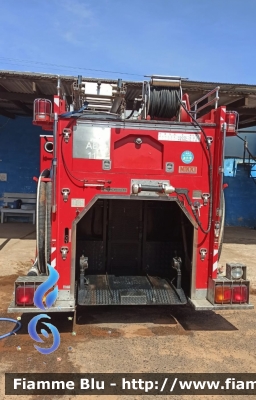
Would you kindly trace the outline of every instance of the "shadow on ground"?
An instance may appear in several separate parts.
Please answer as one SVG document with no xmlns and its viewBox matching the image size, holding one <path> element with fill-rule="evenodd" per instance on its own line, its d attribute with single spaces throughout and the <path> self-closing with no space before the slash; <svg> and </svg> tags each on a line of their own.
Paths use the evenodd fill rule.
<svg viewBox="0 0 256 400">
<path fill-rule="evenodd" d="M 238 329 L 222 316 L 212 311 L 195 311 L 190 305 L 173 307 L 167 306 L 159 306 L 155 307 L 147 306 L 138 306 L 134 307 L 128 306 L 106 306 L 102 307 L 98 306 L 92 307 L 82 307 L 78 308 L 74 320 L 70 319 L 74 316 L 72 313 L 49 313 L 51 320 L 45 319 L 38 323 L 37 330 L 39 333 L 42 328 L 46 328 L 42 321 L 49 322 L 57 327 L 60 333 L 70 332 L 74 331 L 78 332 L 88 328 L 92 329 L 101 326 L 100 330 L 109 329 L 113 329 L 119 326 L 125 325 L 125 326 L 142 324 L 142 326 L 150 325 L 152 331 L 162 328 L 169 328 L 177 326 L 182 327 L 184 331 L 234 331 Z M 28 334 L 27 327 L 30 321 L 36 314 L 28 313 L 22 315 L 21 321 L 22 327 L 18 334 Z M 107 325 L 107 328 L 102 327 L 102 325 Z"/>
<path fill-rule="evenodd" d="M 241 227 L 225 227 L 224 234 L 224 243 L 237 244 L 247 244 L 255 245 L 256 243 L 256 229 L 247 228 Z"/>
<path fill-rule="evenodd" d="M 35 240 L 36 236 L 36 226 L 30 223 L 2 223 L 4 224 L 0 224 L 0 239 L 10 240 L 13 239 L 18 239 Z M 0 241 L 0 245 L 3 245 L 4 241 Z"/>
<path fill-rule="evenodd" d="M 78 325 L 83 324 L 91 324 L 114 323 L 126 324 L 149 323 L 159 325 L 171 325 L 180 324 L 185 330 L 204 331 L 232 331 L 238 329 L 230 323 L 222 316 L 212 311 L 196 311 L 189 305 L 184 306 L 117 306 L 93 307 L 89 308 L 83 307 L 77 309 L 76 322 Z"/>
</svg>

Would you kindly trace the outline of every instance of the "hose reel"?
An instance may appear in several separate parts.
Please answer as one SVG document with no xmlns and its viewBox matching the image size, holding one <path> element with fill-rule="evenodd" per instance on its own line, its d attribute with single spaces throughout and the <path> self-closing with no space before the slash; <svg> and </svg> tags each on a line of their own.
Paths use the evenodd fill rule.
<svg viewBox="0 0 256 400">
<path fill-rule="evenodd" d="M 182 98 L 181 77 L 157 76 L 151 76 L 151 81 L 145 81 L 143 85 L 144 113 L 145 120 L 149 114 L 151 119 L 171 119 L 175 117 L 179 117 L 180 103 L 178 98 Z"/>
</svg>

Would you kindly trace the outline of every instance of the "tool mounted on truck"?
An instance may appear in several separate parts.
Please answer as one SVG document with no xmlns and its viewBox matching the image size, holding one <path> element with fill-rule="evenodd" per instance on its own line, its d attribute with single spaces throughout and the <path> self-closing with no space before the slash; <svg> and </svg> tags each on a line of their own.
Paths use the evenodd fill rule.
<svg viewBox="0 0 256 400">
<path fill-rule="evenodd" d="M 226 278 L 217 277 L 217 268 L 220 240 L 223 224 L 223 167 L 225 138 L 236 134 L 238 116 L 236 112 L 227 112 L 225 106 L 218 107 L 219 86 L 190 106 L 188 94 L 182 94 L 182 80 L 178 77 L 153 76 L 143 82 L 141 95 L 133 99 L 132 107 L 127 108 L 126 97 L 127 83 L 119 79 L 115 85 L 99 81 L 83 80 L 80 75 L 72 87 L 73 95 L 72 104 L 68 104 L 61 92 L 61 82 L 58 78 L 58 92 L 52 103 L 44 99 L 35 99 L 33 123 L 48 131 L 53 131 L 53 135 L 42 135 L 40 163 L 41 173 L 38 181 L 37 202 L 37 258 L 27 277 L 20 277 L 15 283 L 15 297 L 9 309 L 36 312 L 36 307 L 27 300 L 26 293 L 31 292 L 48 276 L 48 263 L 58 270 L 60 277 L 58 282 L 59 294 L 55 306 L 48 311 L 73 311 L 76 305 L 131 305 L 184 304 L 189 300 L 196 309 L 249 308 L 249 283 L 246 277 L 246 266 L 230 264 Z"/>
</svg>

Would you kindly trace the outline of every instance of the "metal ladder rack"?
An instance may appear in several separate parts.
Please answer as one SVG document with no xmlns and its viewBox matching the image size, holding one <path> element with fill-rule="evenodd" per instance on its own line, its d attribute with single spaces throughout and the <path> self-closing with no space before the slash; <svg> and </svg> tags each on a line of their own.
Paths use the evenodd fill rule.
<svg viewBox="0 0 256 400">
<path fill-rule="evenodd" d="M 206 94 L 202 97 L 194 102 L 191 106 L 191 111 L 190 111 L 195 119 L 197 118 L 197 113 L 204 109 L 210 105 L 214 103 L 214 106 L 216 110 L 218 106 L 219 94 L 220 87 L 219 86 L 214 89 Z M 202 104 L 198 109 L 198 105 L 205 100 L 209 100 L 204 104 Z M 214 94 L 215 93 L 216 93 L 215 97 L 210 100 L 209 98 Z"/>
</svg>

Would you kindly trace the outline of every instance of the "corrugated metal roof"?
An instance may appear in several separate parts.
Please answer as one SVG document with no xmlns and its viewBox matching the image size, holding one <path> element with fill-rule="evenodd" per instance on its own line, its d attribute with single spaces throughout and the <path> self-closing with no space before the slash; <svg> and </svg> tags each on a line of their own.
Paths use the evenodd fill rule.
<svg viewBox="0 0 256 400">
<path fill-rule="evenodd" d="M 53 96 L 57 91 L 57 84 L 58 74 L 48 74 L 2 70 L 0 73 L 0 113 L 8 115 L 8 113 L 15 113 L 15 115 L 27 115 L 31 114 L 34 97 Z M 182 84 L 183 92 L 187 92 L 190 96 L 191 103 L 205 93 L 220 85 L 220 104 L 225 105 L 234 103 L 234 108 L 244 112 L 240 121 L 243 121 L 243 126 L 256 125 L 256 85 L 193 81 L 183 79 Z M 127 103 L 132 101 L 141 94 L 142 86 L 142 81 L 124 81 L 127 86 L 126 99 Z M 67 96 L 71 96 L 71 84 L 78 78 L 75 76 L 68 76 L 60 75 L 63 90 Z M 91 82 L 116 83 L 116 80 L 111 79 L 84 77 L 82 79 Z M 241 100 L 246 97 L 249 98 L 247 105 L 238 104 L 236 100 Z M 246 111 L 250 108 L 248 120 L 249 125 L 246 125 Z M 255 122 L 252 117 L 252 111 L 255 107 Z M 34 92 L 34 87 L 36 83 L 37 92 Z"/>
</svg>

